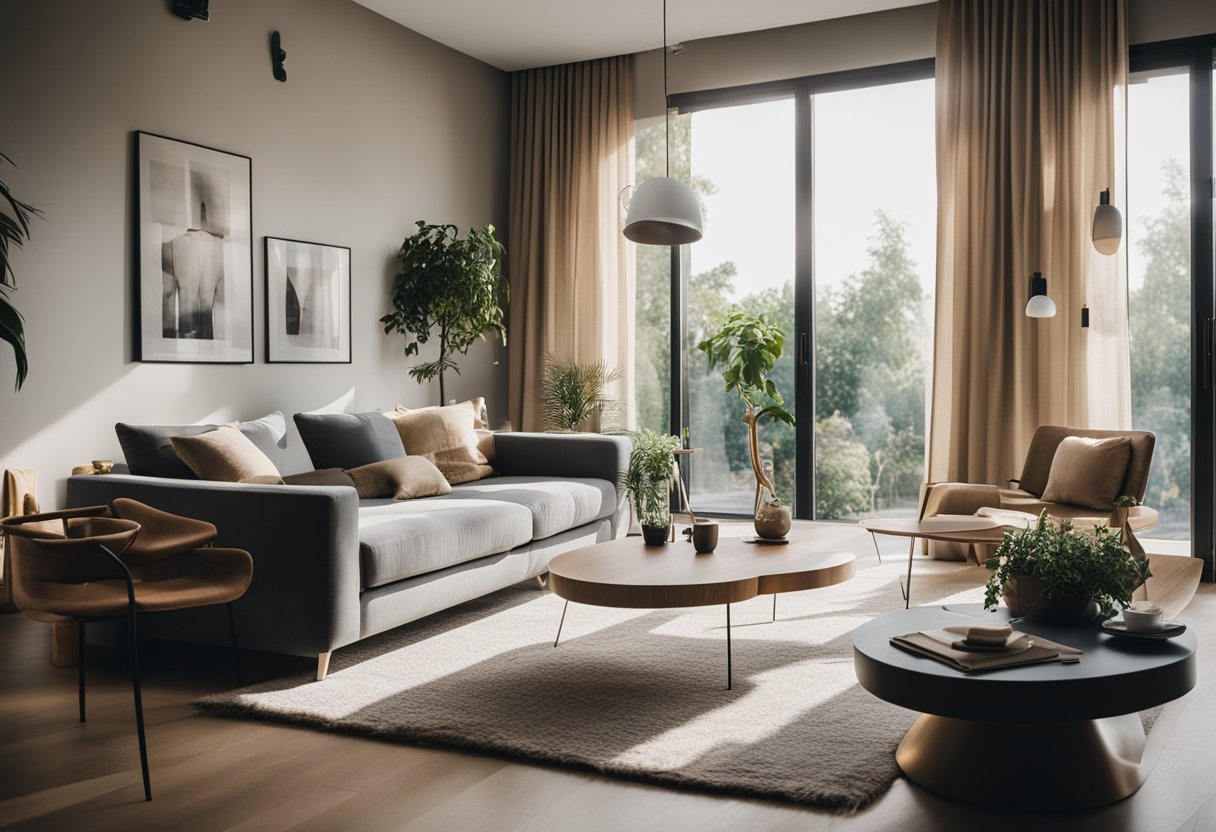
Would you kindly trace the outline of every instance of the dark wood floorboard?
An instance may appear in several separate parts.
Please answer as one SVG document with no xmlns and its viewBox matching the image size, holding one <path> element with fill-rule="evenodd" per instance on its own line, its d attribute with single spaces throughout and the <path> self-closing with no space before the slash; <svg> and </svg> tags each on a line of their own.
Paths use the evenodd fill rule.
<svg viewBox="0 0 1216 832">
<path fill-rule="evenodd" d="M 281 725 L 204 717 L 188 706 L 192 697 L 232 687 L 230 656 L 225 651 L 147 643 L 144 692 L 155 801 L 142 800 L 130 685 L 107 653 L 95 649 L 90 668 L 89 723 L 76 723 L 75 671 L 50 665 L 48 628 L 12 613 L 0 617 L 0 828 L 19 830 L 160 830 L 274 832 L 278 830 L 354 830 L 578 832 L 663 829 L 672 832 L 772 832 L 897 829 L 906 832 L 964 829 L 1094 832 L 1209 832 L 1216 829 L 1216 652 L 1202 649 L 1216 642 L 1216 585 L 1204 585 L 1183 617 L 1198 633 L 1201 646 L 1199 688 L 1167 709 L 1150 737 L 1146 758 L 1153 771 L 1143 789 L 1128 800 L 1099 811 L 1051 817 L 1000 814 L 940 799 L 902 780 L 869 809 L 851 817 L 765 802 L 677 791 L 578 772 L 441 749 L 420 748 Z M 269 678 L 308 664 L 288 658 L 246 654 L 247 676 Z M 999 749 L 993 749 L 993 776 L 1010 776 L 999 767 Z M 917 569 L 948 569 L 950 565 L 922 562 Z"/>
</svg>

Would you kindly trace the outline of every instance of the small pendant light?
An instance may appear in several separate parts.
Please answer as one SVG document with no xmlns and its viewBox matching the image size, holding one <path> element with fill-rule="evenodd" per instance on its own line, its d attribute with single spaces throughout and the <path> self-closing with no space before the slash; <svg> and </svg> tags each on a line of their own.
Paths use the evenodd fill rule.
<svg viewBox="0 0 1216 832">
<path fill-rule="evenodd" d="M 1025 310 L 1027 316 L 1033 318 L 1050 318 L 1056 316 L 1056 307 L 1053 301 L 1047 294 L 1047 279 L 1039 272 L 1035 272 L 1031 279 L 1031 286 L 1030 297 Z"/>
<path fill-rule="evenodd" d="M 1110 202 L 1110 190 L 1106 189 L 1101 192 L 1099 204 L 1095 208 L 1092 226 L 1092 239 L 1095 249 L 1102 254 L 1109 255 L 1115 254 L 1120 245 L 1123 227 L 1122 215 L 1118 208 Z"/>
<path fill-rule="evenodd" d="M 667 79 L 667 9 L 665 0 L 663 4 L 663 78 L 666 126 L 666 176 L 649 179 L 638 186 L 630 200 L 623 232 L 625 237 L 635 243 L 670 246 L 696 242 L 703 237 L 701 209 L 695 195 L 686 183 L 670 177 L 670 110 Z"/>
</svg>

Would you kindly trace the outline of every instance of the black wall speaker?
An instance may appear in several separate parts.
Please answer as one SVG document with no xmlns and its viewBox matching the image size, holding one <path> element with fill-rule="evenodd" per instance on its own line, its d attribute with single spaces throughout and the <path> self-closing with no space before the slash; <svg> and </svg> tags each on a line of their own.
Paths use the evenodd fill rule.
<svg viewBox="0 0 1216 832">
<path fill-rule="evenodd" d="M 281 82 L 286 82 L 287 78 L 287 74 L 284 65 L 287 54 L 281 47 L 281 39 L 279 31 L 273 31 L 271 38 L 271 53 L 273 73 L 275 79 Z"/>
<path fill-rule="evenodd" d="M 208 10 L 209 0 L 173 0 L 171 9 L 174 14 L 188 21 L 194 19 L 198 19 L 206 22 L 209 18 L 209 12 Z"/>
</svg>

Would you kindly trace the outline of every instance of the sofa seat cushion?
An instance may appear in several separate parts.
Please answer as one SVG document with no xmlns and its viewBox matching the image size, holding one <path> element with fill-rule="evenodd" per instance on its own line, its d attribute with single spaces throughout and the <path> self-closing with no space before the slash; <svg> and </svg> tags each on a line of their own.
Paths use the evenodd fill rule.
<svg viewBox="0 0 1216 832">
<path fill-rule="evenodd" d="M 527 508 L 531 516 L 531 540 L 540 540 L 590 522 L 611 516 L 618 506 L 618 496 L 615 486 L 609 481 L 593 478 L 563 478 L 559 479 L 531 476 L 515 476 L 494 478 L 454 486 L 452 492 L 445 499 L 495 500 Z"/>
<path fill-rule="evenodd" d="M 490 555 L 508 551 L 532 540 L 533 517 L 525 507 L 508 502 L 484 499 L 453 499 L 447 496 L 404 501 L 378 500 L 361 501 L 359 513 L 360 552 L 363 588 L 368 589 Z"/>
</svg>

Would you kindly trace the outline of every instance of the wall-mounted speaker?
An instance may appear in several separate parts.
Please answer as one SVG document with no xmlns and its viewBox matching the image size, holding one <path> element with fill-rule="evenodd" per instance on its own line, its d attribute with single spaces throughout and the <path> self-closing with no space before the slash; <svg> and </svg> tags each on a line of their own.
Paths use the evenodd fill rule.
<svg viewBox="0 0 1216 832">
<path fill-rule="evenodd" d="M 284 65 L 287 54 L 281 47 L 281 39 L 280 34 L 277 30 L 272 33 L 271 40 L 271 53 L 273 74 L 275 79 L 281 82 L 286 82 L 287 78 L 287 74 Z"/>
<path fill-rule="evenodd" d="M 194 19 L 201 20 L 205 22 L 209 20 L 209 12 L 208 10 L 209 0 L 173 0 L 171 9 L 174 14 L 188 21 Z"/>
</svg>

